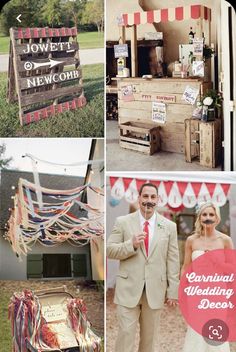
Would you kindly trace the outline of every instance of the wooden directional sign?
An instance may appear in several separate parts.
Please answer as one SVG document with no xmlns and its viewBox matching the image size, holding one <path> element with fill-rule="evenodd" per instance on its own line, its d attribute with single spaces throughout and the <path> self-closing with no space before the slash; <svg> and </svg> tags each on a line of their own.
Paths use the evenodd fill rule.
<svg viewBox="0 0 236 352">
<path fill-rule="evenodd" d="M 65 111 L 76 109 L 85 105 L 86 101 L 83 90 L 82 79 L 82 75 L 80 67 L 79 48 L 77 40 L 77 32 L 76 28 L 10 28 L 10 49 L 8 79 L 8 101 L 11 102 L 18 100 L 20 121 L 22 125 L 31 123 Z"/>
</svg>

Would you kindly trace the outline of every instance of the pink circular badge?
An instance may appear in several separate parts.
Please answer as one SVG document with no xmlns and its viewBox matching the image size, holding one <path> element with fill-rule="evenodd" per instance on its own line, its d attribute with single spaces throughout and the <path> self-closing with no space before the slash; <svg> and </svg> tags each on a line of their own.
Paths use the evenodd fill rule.
<svg viewBox="0 0 236 352">
<path fill-rule="evenodd" d="M 183 315 L 188 325 L 201 335 L 211 344 L 220 344 L 226 341 L 236 341 L 236 254 L 236 250 L 228 249 L 225 250 L 221 249 L 206 252 L 196 257 L 181 277 L 179 289 L 179 305 Z"/>
</svg>

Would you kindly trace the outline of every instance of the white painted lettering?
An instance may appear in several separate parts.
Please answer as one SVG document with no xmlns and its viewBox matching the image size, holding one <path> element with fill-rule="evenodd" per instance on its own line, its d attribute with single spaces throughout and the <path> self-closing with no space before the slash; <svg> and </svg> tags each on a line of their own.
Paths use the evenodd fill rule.
<svg viewBox="0 0 236 352">
<path fill-rule="evenodd" d="M 31 88 L 41 86 L 48 84 L 51 84 L 69 80 L 79 78 L 79 74 L 78 70 L 73 70 L 75 71 L 70 71 L 58 73 L 53 74 L 44 76 L 40 76 L 32 78 L 27 78 L 27 88 Z"/>
</svg>

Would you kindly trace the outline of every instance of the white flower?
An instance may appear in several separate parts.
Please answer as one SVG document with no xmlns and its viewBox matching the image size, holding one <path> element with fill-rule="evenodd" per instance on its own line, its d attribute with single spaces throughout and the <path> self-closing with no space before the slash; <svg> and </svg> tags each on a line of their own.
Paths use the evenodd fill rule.
<svg viewBox="0 0 236 352">
<path fill-rule="evenodd" d="M 213 99 L 211 97 L 207 97 L 203 100 L 203 104 L 207 106 L 209 106 L 213 103 Z"/>
</svg>

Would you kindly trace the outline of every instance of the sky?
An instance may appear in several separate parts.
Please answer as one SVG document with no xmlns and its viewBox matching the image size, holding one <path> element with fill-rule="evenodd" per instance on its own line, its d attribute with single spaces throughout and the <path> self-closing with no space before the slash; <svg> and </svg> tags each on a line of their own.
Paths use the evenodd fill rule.
<svg viewBox="0 0 236 352">
<path fill-rule="evenodd" d="M 10 165 L 9 169 L 17 169 L 21 171 L 33 171 L 31 159 L 28 157 L 21 157 L 27 153 L 45 161 L 53 162 L 54 163 L 67 164 L 88 161 L 92 139 L 90 138 L 0 138 L 0 144 L 4 143 L 6 146 L 6 152 L 4 157 L 13 157 L 13 160 Z M 37 162 L 37 168 L 38 172 L 44 173 L 66 175 L 85 176 L 87 168 L 87 164 L 76 166 L 67 166 L 52 165 L 42 162 Z"/>
</svg>

